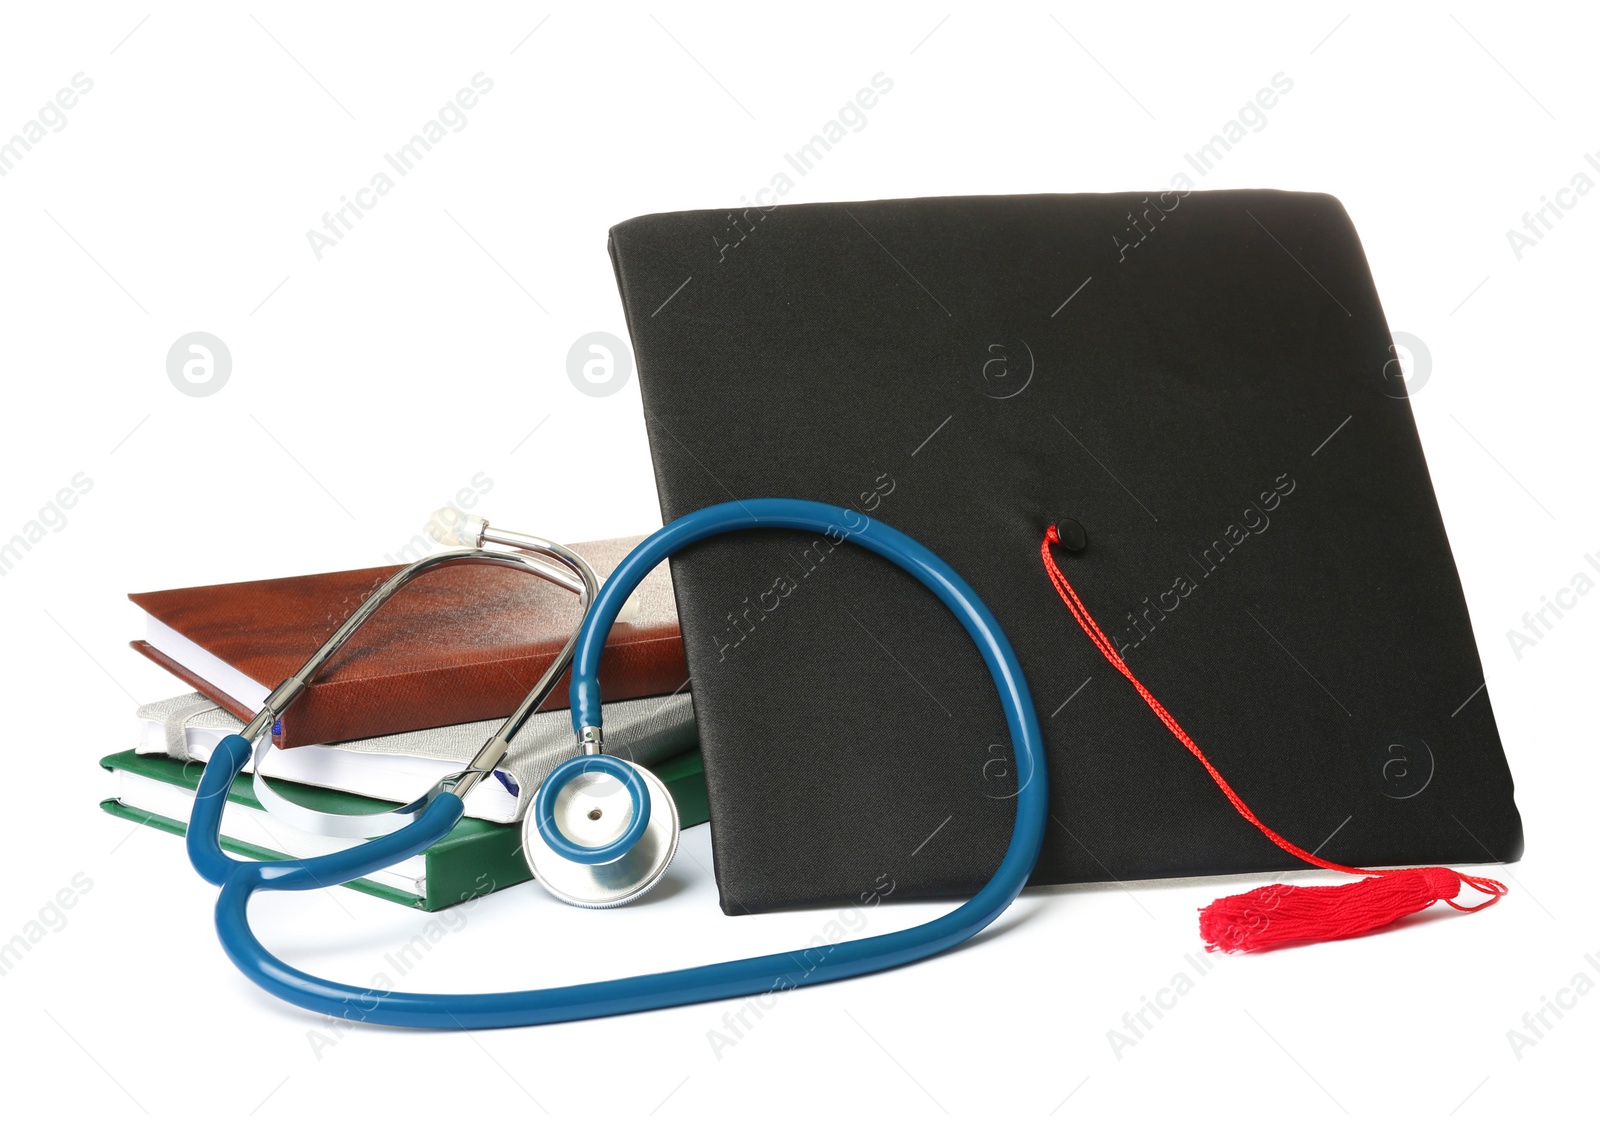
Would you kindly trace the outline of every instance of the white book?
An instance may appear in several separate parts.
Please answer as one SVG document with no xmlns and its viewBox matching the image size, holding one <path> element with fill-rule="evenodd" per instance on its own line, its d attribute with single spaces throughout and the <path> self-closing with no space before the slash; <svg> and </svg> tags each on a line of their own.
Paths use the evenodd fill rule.
<svg viewBox="0 0 1600 1131">
<path fill-rule="evenodd" d="M 346 742 L 273 749 L 266 762 L 268 778 L 311 785 L 402 803 L 423 795 L 438 779 L 461 771 L 504 720 L 489 720 Z M 496 774 L 479 783 L 465 798 L 465 814 L 504 824 L 520 819 L 540 781 L 556 766 L 579 752 L 567 710 L 535 713 L 521 729 Z M 698 746 L 692 697 L 686 692 L 674 695 L 622 701 L 605 705 L 606 752 L 648 767 Z M 136 752 L 206 761 L 220 738 L 239 731 L 243 724 L 230 713 L 196 692 L 139 707 Z M 254 773 L 254 758 L 245 768 Z"/>
</svg>

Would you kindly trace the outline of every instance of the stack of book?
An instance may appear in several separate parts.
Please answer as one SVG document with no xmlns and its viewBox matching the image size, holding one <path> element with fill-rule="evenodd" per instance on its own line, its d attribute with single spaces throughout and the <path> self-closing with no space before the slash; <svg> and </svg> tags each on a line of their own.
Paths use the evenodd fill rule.
<svg viewBox="0 0 1600 1131">
<path fill-rule="evenodd" d="M 279 790 L 300 804 L 341 813 L 374 813 L 418 797 L 440 778 L 462 769 L 538 678 L 574 628 L 579 609 L 571 593 L 518 572 L 467 564 L 422 575 L 374 614 L 278 721 L 269 773 Z M 135 746 L 100 761 L 115 783 L 103 811 L 182 836 L 205 759 L 221 737 L 236 732 L 394 567 L 131 594 L 146 616 L 145 633 L 132 647 L 195 690 L 139 708 Z M 520 849 L 520 819 L 546 773 L 576 753 L 563 679 L 519 734 L 498 771 L 468 794 L 464 820 L 426 853 L 346 886 L 431 912 L 530 877 Z M 670 580 L 664 566 L 639 587 L 639 612 L 612 632 L 602 658 L 600 683 L 606 695 L 607 751 L 652 768 L 673 795 L 685 828 L 708 819 L 693 707 Z M 303 832 L 267 814 L 256 800 L 250 766 L 234 785 L 222 825 L 225 849 L 258 861 L 320 855 L 355 842 Z M 575 546 L 601 574 L 612 570 L 638 539 L 615 539 Z"/>
</svg>

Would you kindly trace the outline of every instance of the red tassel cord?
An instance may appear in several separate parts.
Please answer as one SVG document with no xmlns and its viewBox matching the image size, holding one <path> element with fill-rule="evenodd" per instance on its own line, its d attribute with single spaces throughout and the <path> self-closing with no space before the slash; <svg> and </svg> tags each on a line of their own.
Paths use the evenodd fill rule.
<svg viewBox="0 0 1600 1131">
<path fill-rule="evenodd" d="M 1369 878 L 1354 883 L 1329 887 L 1302 887 L 1274 883 L 1244 894 L 1219 899 L 1200 911 L 1200 931 L 1208 949 L 1232 952 L 1260 950 L 1291 943 L 1341 939 L 1367 933 L 1441 902 L 1463 912 L 1476 912 L 1496 903 L 1509 890 L 1503 883 L 1437 866 L 1386 871 L 1340 865 L 1300 848 L 1267 826 L 1242 800 L 1178 722 L 1134 674 L 1057 565 L 1050 548 L 1062 539 L 1053 524 L 1040 547 L 1044 566 L 1056 590 L 1078 624 L 1110 664 L 1128 680 L 1148 706 L 1203 767 L 1238 812 L 1282 850 L 1315 867 Z M 1490 897 L 1474 905 L 1456 902 L 1463 885 Z"/>
</svg>

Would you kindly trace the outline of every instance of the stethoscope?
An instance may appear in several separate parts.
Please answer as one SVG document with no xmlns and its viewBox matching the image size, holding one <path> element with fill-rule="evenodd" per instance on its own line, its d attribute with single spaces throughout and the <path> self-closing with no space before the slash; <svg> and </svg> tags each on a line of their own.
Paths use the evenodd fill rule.
<svg viewBox="0 0 1600 1131">
<path fill-rule="evenodd" d="M 403 567 L 371 594 L 294 676 L 275 689 L 245 729 L 218 742 L 200 781 L 186 837 L 188 856 L 201 876 L 221 888 L 215 914 L 219 940 L 234 965 L 265 991 L 305 1009 L 342 1018 L 413 1028 L 467 1029 L 554 1023 L 769 992 L 886 970 L 945 951 L 981 931 L 1013 902 L 1038 860 L 1046 812 L 1046 771 L 1037 716 L 1015 653 L 988 608 L 952 568 L 912 538 L 859 512 L 814 502 L 774 498 L 719 504 L 688 514 L 643 540 L 603 585 L 580 555 L 554 542 L 499 530 L 476 518 L 451 536 L 464 544 Z M 1016 819 L 1009 846 L 991 879 L 963 905 L 929 922 L 878 936 L 659 973 L 541 989 L 471 994 L 383 991 L 327 980 L 294 968 L 264 948 L 248 923 L 248 901 L 258 890 L 301 891 L 335 886 L 419 854 L 450 832 L 462 815 L 464 795 L 497 767 L 518 731 L 571 663 L 571 715 L 580 751 L 541 782 L 524 823 L 523 845 L 536 878 L 561 899 L 583 906 L 616 906 L 637 898 L 664 873 L 677 846 L 679 820 L 668 793 L 648 770 L 605 754 L 598 669 L 605 640 L 631 594 L 649 572 L 671 554 L 710 536 L 752 528 L 794 528 L 863 547 L 899 565 L 938 597 L 970 634 L 995 681 L 1009 729 L 1019 782 Z M 352 824 L 297 807 L 278 794 L 262 804 L 278 815 L 342 835 L 378 835 L 362 844 L 315 858 L 269 862 L 233 860 L 219 846 L 220 823 L 231 784 L 254 755 L 258 796 L 273 723 L 371 613 L 422 572 L 469 560 L 527 571 L 576 592 L 585 610 L 581 625 L 521 704 L 462 772 L 370 825 Z M 485 548 L 485 541 L 512 547 L 514 552 Z"/>
</svg>

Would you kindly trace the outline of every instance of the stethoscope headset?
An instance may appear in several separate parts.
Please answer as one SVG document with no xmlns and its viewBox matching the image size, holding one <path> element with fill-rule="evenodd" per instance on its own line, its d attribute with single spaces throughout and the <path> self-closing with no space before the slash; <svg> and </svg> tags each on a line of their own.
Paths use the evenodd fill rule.
<svg viewBox="0 0 1600 1131">
<path fill-rule="evenodd" d="M 214 916 L 220 941 L 233 964 L 265 991 L 312 1012 L 394 1026 L 474 1029 L 570 1021 L 761 993 L 793 982 L 795 968 L 810 969 L 805 986 L 890 969 L 942 952 L 977 934 L 1004 911 L 1020 892 L 1039 856 L 1046 813 L 1046 769 L 1043 744 L 1031 696 L 1012 647 L 987 607 L 956 572 L 919 542 L 858 512 L 814 502 L 774 498 L 719 504 L 688 514 L 643 540 L 603 585 L 580 555 L 554 542 L 491 528 L 480 518 L 457 523 L 446 538 L 460 545 L 401 568 L 371 594 L 297 673 L 274 690 L 242 733 L 218 741 L 199 783 L 186 836 L 188 857 L 202 877 L 221 888 Z M 969 633 L 994 679 L 1009 729 L 1020 787 L 1014 833 L 991 880 L 961 906 L 926 923 L 881 935 L 838 942 L 821 955 L 814 948 L 561 987 L 474 994 L 381 991 L 324 979 L 294 968 L 267 950 L 250 929 L 247 905 L 257 891 L 304 891 L 336 886 L 419 854 L 449 833 L 463 815 L 463 797 L 501 763 L 513 739 L 571 663 L 571 716 L 580 751 L 541 782 L 524 823 L 523 848 L 536 878 L 558 897 L 581 906 L 613 907 L 637 898 L 664 874 L 678 843 L 678 819 L 670 796 L 650 771 L 605 754 L 598 670 L 605 640 L 637 586 L 653 568 L 675 552 L 708 537 L 751 528 L 794 528 L 863 547 L 895 563 L 937 595 Z M 582 623 L 522 702 L 464 769 L 405 806 L 374 816 L 351 817 L 304 809 L 273 790 L 262 772 L 275 723 L 330 658 L 385 601 L 423 572 L 470 561 L 531 572 L 577 593 L 584 609 Z M 218 837 L 232 782 L 254 756 L 256 796 L 273 815 L 314 831 L 373 840 L 319 857 L 269 862 L 241 861 L 224 854 Z"/>
</svg>

